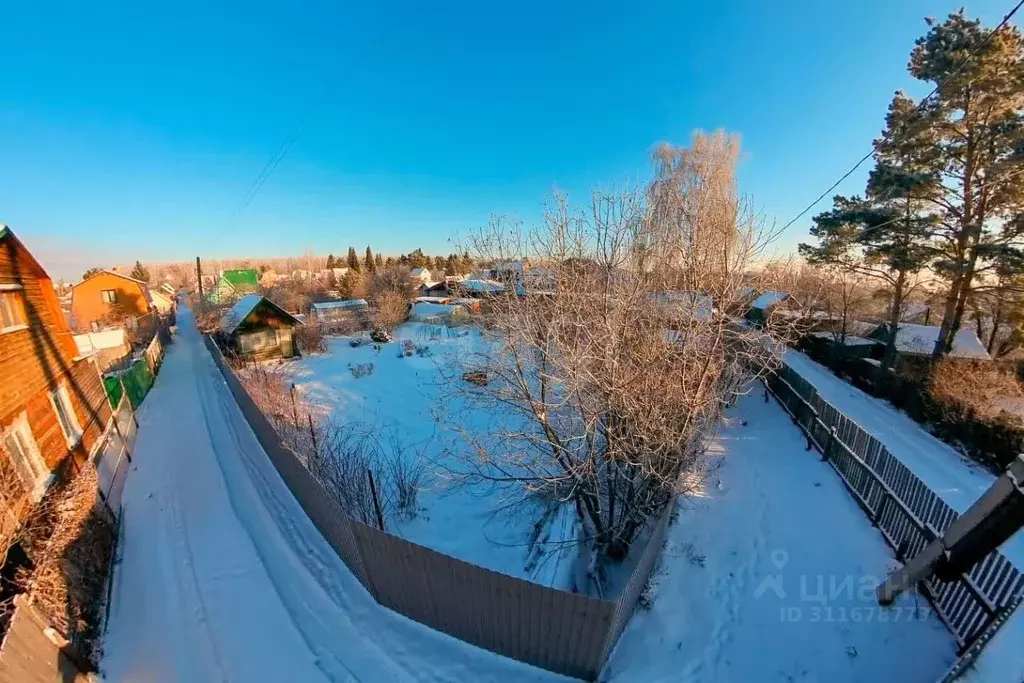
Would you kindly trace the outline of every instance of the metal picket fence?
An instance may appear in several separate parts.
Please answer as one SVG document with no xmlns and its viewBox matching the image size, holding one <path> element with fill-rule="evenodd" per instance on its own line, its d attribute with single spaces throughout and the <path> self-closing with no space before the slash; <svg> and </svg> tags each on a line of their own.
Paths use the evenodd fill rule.
<svg viewBox="0 0 1024 683">
<path fill-rule="evenodd" d="M 897 558 L 904 562 L 918 553 L 945 530 L 959 515 L 882 444 L 855 422 L 822 398 L 814 387 L 789 366 L 784 364 L 766 379 L 766 386 L 805 432 L 809 440 L 837 472 L 851 494 L 896 552 Z M 962 653 L 996 620 L 1000 612 L 1024 593 L 1024 575 L 998 551 L 994 551 L 970 570 L 951 582 L 934 577 L 921 584 L 922 591 L 930 600 L 936 612 L 954 636 Z"/>
</svg>

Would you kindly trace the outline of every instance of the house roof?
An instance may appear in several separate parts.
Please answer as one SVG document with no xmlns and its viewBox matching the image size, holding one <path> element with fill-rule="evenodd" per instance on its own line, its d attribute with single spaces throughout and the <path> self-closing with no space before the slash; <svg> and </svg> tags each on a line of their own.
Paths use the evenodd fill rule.
<svg viewBox="0 0 1024 683">
<path fill-rule="evenodd" d="M 784 301 L 790 296 L 788 293 L 780 291 L 767 291 L 758 296 L 751 304 L 751 308 L 765 310 Z"/>
<path fill-rule="evenodd" d="M 80 353 L 84 355 L 92 352 L 98 350 L 110 348 L 117 348 L 125 346 L 125 330 L 120 328 L 96 332 L 74 335 L 74 340 Z"/>
<path fill-rule="evenodd" d="M 654 293 L 650 295 L 655 302 L 664 307 L 670 314 L 698 321 L 706 321 L 711 319 L 714 309 L 714 304 L 711 296 L 700 292 L 669 291 Z"/>
<path fill-rule="evenodd" d="M 18 245 L 25 256 L 33 267 L 37 268 L 39 273 L 44 277 L 49 277 L 45 269 L 24 244 L 17 236 L 7 225 L 0 223 L 0 241 L 10 238 Z"/>
<path fill-rule="evenodd" d="M 897 351 L 902 353 L 926 355 L 931 354 L 940 331 L 940 326 L 930 326 L 902 323 L 898 328 L 895 343 Z M 973 330 L 964 328 L 958 331 L 954 337 L 952 349 L 949 355 L 953 357 L 972 358 L 988 360 L 990 357 L 981 341 Z M 888 329 L 887 325 L 882 325 L 879 329 L 884 331 Z"/>
<path fill-rule="evenodd" d="M 73 288 L 78 286 L 98 275 L 103 274 L 111 275 L 146 286 L 148 290 L 148 283 L 138 279 L 117 271 L 104 269 L 94 272 L 80 282 L 71 286 Z"/>
<path fill-rule="evenodd" d="M 430 276 L 430 270 L 424 267 L 415 267 L 410 272 L 410 276 L 415 277 Z"/>
<path fill-rule="evenodd" d="M 222 315 L 220 326 L 222 332 L 229 335 L 234 333 L 238 328 L 260 303 L 264 301 L 282 315 L 298 324 L 303 324 L 300 320 L 264 296 L 257 294 L 247 294 L 239 299 L 235 304 Z"/>
<path fill-rule="evenodd" d="M 312 304 L 312 309 L 317 311 L 344 308 L 367 307 L 367 302 L 363 299 L 356 299 L 352 300 L 347 300 L 320 302 Z"/>
<path fill-rule="evenodd" d="M 234 287 L 243 286 L 247 286 L 259 287 L 259 275 L 255 269 L 229 269 L 221 271 L 220 280 Z"/>
<path fill-rule="evenodd" d="M 492 280 L 476 279 L 469 279 L 461 282 L 460 285 L 468 290 L 485 293 L 495 293 L 504 291 L 504 284 Z"/>
</svg>

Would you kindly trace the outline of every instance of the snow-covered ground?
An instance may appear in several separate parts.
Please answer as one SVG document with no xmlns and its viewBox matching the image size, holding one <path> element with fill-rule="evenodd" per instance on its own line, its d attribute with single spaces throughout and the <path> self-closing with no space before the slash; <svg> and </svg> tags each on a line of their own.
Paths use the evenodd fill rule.
<svg viewBox="0 0 1024 683">
<path fill-rule="evenodd" d="M 314 528 L 267 459 L 203 347 L 188 310 L 179 311 L 179 334 L 139 415 L 140 431 L 124 496 L 124 540 L 116 573 L 102 672 L 110 681 L 389 681 L 516 681 L 565 679 L 469 646 L 401 617 L 376 604 Z M 671 532 L 652 608 L 636 612 L 601 679 L 618 681 L 885 680 L 933 681 L 954 661 L 953 642 L 924 601 L 907 594 L 893 609 L 879 610 L 861 583 L 878 579 L 891 567 L 891 553 L 829 467 L 804 449 L 804 440 L 779 406 L 754 396 L 741 400 L 731 413 L 749 424 L 725 427 L 715 445 L 723 459 L 702 497 L 687 500 Z M 361 398 L 364 389 L 347 399 L 369 411 L 377 400 L 409 400 L 410 384 Z M 429 359 L 396 357 L 427 370 Z M 352 388 L 340 382 L 339 401 Z M 303 361 L 329 363 L 328 356 Z"/>
<path fill-rule="evenodd" d="M 140 430 L 124 495 L 123 542 L 115 577 L 102 673 L 109 681 L 513 681 L 565 679 L 470 646 L 397 615 L 377 605 L 323 539 L 283 483 L 250 430 L 196 332 L 191 313 L 183 307 L 178 314 L 179 336 L 168 352 L 158 380 L 139 413 Z"/>
<path fill-rule="evenodd" d="M 873 586 L 894 566 L 893 553 L 851 498 L 832 469 L 814 452 L 806 452 L 803 436 L 775 401 L 765 404 L 759 394 L 742 398 L 730 412 L 738 423 L 722 430 L 715 446 L 722 462 L 705 487 L 705 497 L 684 500 L 677 524 L 671 525 L 652 608 L 637 610 L 606 667 L 602 681 L 936 681 L 955 660 L 955 643 L 922 596 L 904 595 L 893 607 L 882 609 L 875 603 Z"/>
<path fill-rule="evenodd" d="M 815 387 L 821 397 L 826 400 L 876 438 L 953 509 L 962 513 L 972 505 L 990 486 L 995 478 L 993 474 L 926 431 L 907 415 L 890 404 L 865 393 L 798 351 L 787 349 L 783 360 L 794 370 Z M 1019 531 L 1000 549 L 1019 569 L 1024 569 L 1024 532 Z"/>
<path fill-rule="evenodd" d="M 492 570 L 559 588 L 571 588 L 573 581 L 573 552 L 558 542 L 572 537 L 571 506 L 565 505 L 542 531 L 548 541 L 531 551 L 530 537 L 536 517 L 531 514 L 516 514 L 507 507 L 519 492 L 482 485 L 468 487 L 454 477 L 453 472 L 466 472 L 465 463 L 449 454 L 468 450 L 456 427 L 483 439 L 498 418 L 488 408 L 462 403 L 445 382 L 448 375 L 461 384 L 456 363 L 457 357 L 483 350 L 486 343 L 475 327 L 449 329 L 434 325 L 407 322 L 395 331 L 395 341 L 376 350 L 370 343 L 353 349 L 347 336 L 328 339 L 328 352 L 284 363 L 298 389 L 314 402 L 327 406 L 335 419 L 364 426 L 385 437 L 398 436 L 408 457 L 426 460 L 425 478 L 419 496 L 420 514 L 410 520 L 396 520 L 388 530 L 416 543 Z M 428 355 L 399 356 L 403 340 L 429 349 Z M 373 364 L 373 373 L 356 378 L 349 366 Z"/>
</svg>

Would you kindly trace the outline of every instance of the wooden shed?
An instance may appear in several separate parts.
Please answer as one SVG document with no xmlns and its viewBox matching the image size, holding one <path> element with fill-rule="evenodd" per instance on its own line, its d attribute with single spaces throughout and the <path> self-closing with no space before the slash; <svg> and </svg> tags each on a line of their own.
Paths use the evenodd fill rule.
<svg viewBox="0 0 1024 683">
<path fill-rule="evenodd" d="M 296 317 L 262 295 L 249 294 L 244 296 L 222 316 L 220 327 L 226 347 L 243 357 L 254 360 L 263 360 L 282 357 L 286 358 L 299 355 L 293 331 L 294 326 L 303 324 Z"/>
</svg>

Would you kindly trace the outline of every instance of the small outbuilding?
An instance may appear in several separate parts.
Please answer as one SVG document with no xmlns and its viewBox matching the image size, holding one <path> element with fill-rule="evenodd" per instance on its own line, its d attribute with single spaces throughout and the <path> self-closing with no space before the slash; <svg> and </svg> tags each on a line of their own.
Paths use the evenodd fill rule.
<svg viewBox="0 0 1024 683">
<path fill-rule="evenodd" d="M 902 323 L 898 326 L 895 341 L 895 347 L 898 357 L 911 359 L 915 358 L 925 358 L 931 355 L 940 332 L 941 327 Z M 986 361 L 992 359 L 973 329 L 962 328 L 956 332 L 948 357 L 953 358 Z M 879 341 L 884 345 L 890 336 L 890 328 L 888 324 L 882 324 L 869 334 L 869 338 Z"/>
<path fill-rule="evenodd" d="M 744 317 L 751 322 L 757 325 L 761 326 L 765 325 L 774 309 L 791 299 L 790 295 L 786 292 L 778 291 L 766 291 L 754 299 Z"/>
<path fill-rule="evenodd" d="M 369 308 L 367 302 L 363 299 L 353 299 L 319 302 L 312 304 L 309 312 L 310 322 L 314 323 L 329 330 L 337 328 L 347 329 L 364 327 L 369 324 Z"/>
<path fill-rule="evenodd" d="M 254 360 L 263 360 L 282 357 L 286 358 L 299 355 L 292 329 L 303 322 L 260 294 L 249 294 L 244 296 L 222 315 L 220 326 L 225 346 L 240 356 Z"/>
</svg>

